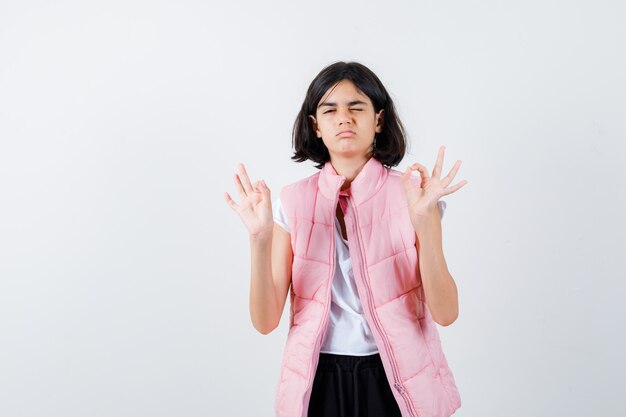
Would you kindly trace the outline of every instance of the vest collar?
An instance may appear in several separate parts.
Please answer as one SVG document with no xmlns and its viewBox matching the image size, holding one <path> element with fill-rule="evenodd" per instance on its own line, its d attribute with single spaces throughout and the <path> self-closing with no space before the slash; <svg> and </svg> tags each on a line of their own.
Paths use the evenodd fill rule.
<svg viewBox="0 0 626 417">
<path fill-rule="evenodd" d="M 353 181 L 348 189 L 341 191 L 341 195 L 353 196 L 352 197 L 357 205 L 367 200 L 371 197 L 381 188 L 387 177 L 388 173 L 388 169 L 382 165 L 379 161 L 371 157 L 366 163 Z M 337 174 L 331 163 L 327 162 L 323 167 L 319 176 L 318 187 L 323 196 L 333 201 L 340 192 L 341 186 L 345 182 L 345 177 Z"/>
</svg>

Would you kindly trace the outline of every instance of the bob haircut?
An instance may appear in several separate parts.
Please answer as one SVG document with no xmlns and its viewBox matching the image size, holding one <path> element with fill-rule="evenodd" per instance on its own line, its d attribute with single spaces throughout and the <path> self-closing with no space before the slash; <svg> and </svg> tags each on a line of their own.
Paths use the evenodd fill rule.
<svg viewBox="0 0 626 417">
<path fill-rule="evenodd" d="M 384 165 L 390 167 L 398 165 L 406 153 L 406 143 L 404 127 L 398 117 L 392 99 L 379 79 L 368 67 L 356 62 L 336 62 L 323 69 L 314 79 L 309 86 L 304 101 L 295 121 L 292 134 L 294 153 L 291 159 L 297 162 L 309 160 L 317 163 L 316 168 L 321 169 L 326 162 L 330 161 L 330 155 L 327 148 L 321 139 L 317 138 L 309 116 L 316 116 L 317 107 L 324 94 L 331 88 L 343 80 L 349 80 L 372 101 L 376 113 L 383 109 L 383 127 L 381 132 L 376 135 L 375 142 L 371 156 L 375 158 Z"/>
</svg>

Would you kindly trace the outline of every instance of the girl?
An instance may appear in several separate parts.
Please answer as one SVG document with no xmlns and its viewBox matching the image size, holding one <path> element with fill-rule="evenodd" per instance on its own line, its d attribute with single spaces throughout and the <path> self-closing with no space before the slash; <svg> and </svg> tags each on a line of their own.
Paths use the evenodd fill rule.
<svg viewBox="0 0 626 417">
<path fill-rule="evenodd" d="M 404 159 L 406 144 L 404 130 L 387 91 L 373 71 L 358 63 L 337 62 L 323 69 L 311 83 L 293 129 L 294 161 L 315 161 L 318 173 L 283 188 L 272 206 L 270 189 L 262 179 L 252 184 L 242 163 L 233 178 L 241 200 L 238 204 L 225 192 L 225 200 L 239 215 L 250 233 L 251 257 L 250 313 L 254 328 L 266 335 L 278 326 L 288 292 L 290 296 L 290 321 L 275 405 L 277 417 L 387 416 L 449 417 L 461 405 L 460 397 L 442 349 L 435 323 L 446 326 L 454 322 L 458 314 L 457 289 L 442 252 L 441 217 L 446 204 L 438 199 L 459 190 L 467 181 L 450 186 L 462 162 L 458 160 L 447 175 L 441 178 L 445 147 L 441 146 L 431 175 L 426 167 L 416 162 L 402 173 L 391 168 Z"/>
</svg>

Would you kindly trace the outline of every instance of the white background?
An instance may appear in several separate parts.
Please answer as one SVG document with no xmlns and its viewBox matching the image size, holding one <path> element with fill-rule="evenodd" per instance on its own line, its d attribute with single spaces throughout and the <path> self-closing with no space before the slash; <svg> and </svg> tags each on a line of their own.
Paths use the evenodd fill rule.
<svg viewBox="0 0 626 417">
<path fill-rule="evenodd" d="M 370 67 L 390 90 L 413 145 L 399 169 L 418 161 L 432 168 L 439 144 L 447 145 L 445 172 L 458 159 L 464 161 L 455 182 L 466 178 L 470 183 L 450 197 L 443 223 L 445 256 L 460 291 L 460 316 L 452 326 L 438 328 L 463 401 L 458 417 L 623 416 L 626 334 L 624 240 L 626 136 L 626 6 L 620 1 L 312 1 L 91 1 L 4 1 L 0 10 L 0 417 L 271 416 L 288 321 L 288 304 L 279 329 L 266 337 L 254 331 L 248 313 L 249 249 L 245 228 L 223 199 L 224 190 L 236 195 L 232 177 L 238 162 L 244 162 L 253 179 L 264 178 L 276 196 L 281 187 L 316 171 L 311 164 L 291 162 L 291 129 L 308 85 L 321 68 L 337 60 L 356 60 Z"/>
</svg>

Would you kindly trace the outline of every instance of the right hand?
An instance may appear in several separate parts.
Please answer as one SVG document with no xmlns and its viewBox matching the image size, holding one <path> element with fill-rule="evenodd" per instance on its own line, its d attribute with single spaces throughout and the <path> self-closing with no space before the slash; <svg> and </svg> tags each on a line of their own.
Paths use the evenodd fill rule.
<svg viewBox="0 0 626 417">
<path fill-rule="evenodd" d="M 251 184 L 247 173 L 243 164 L 239 164 L 239 172 L 234 175 L 234 181 L 239 193 L 241 201 L 238 205 L 226 191 L 224 194 L 225 199 L 232 209 L 238 213 L 244 224 L 253 238 L 271 236 L 274 224 L 271 203 L 271 194 L 269 189 L 263 180 Z"/>
</svg>

